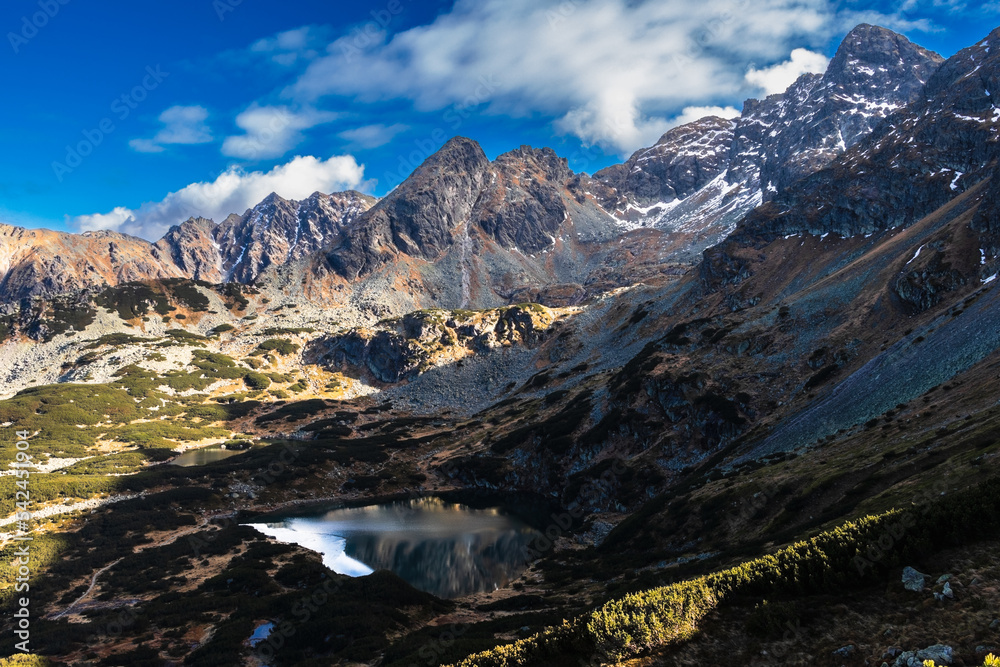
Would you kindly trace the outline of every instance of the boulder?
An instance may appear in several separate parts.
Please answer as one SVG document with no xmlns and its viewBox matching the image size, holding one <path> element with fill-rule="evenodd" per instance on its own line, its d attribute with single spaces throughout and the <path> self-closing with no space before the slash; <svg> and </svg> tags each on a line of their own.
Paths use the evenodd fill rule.
<svg viewBox="0 0 1000 667">
<path fill-rule="evenodd" d="M 919 592 L 923 590 L 928 575 L 923 574 L 911 567 L 908 566 L 904 568 L 902 575 L 902 582 L 905 589 L 910 591 Z"/>
<path fill-rule="evenodd" d="M 893 667 L 923 667 L 923 662 L 932 660 L 939 667 L 951 665 L 953 657 L 953 648 L 949 646 L 940 644 L 936 644 L 919 651 L 910 651 L 904 652 L 898 656 L 893 664 Z"/>
<path fill-rule="evenodd" d="M 833 655 L 837 657 L 845 658 L 849 657 L 854 654 L 855 650 L 855 645 L 848 645 L 834 651 L 833 650 Z"/>
</svg>

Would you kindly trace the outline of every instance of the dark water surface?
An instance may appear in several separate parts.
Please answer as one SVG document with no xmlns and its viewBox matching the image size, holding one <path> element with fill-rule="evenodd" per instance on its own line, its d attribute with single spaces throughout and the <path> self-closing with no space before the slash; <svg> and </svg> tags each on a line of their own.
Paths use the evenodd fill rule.
<svg viewBox="0 0 1000 667">
<path fill-rule="evenodd" d="M 247 449 L 242 450 L 225 448 L 220 445 L 213 445 L 189 450 L 169 462 L 172 465 L 187 467 L 197 466 L 215 462 L 240 454 L 246 453 Z"/>
<path fill-rule="evenodd" d="M 380 569 L 391 570 L 416 588 L 446 598 L 504 587 L 521 573 L 525 564 L 525 547 L 539 534 L 525 523 L 499 509 L 475 509 L 434 498 L 425 498 L 364 507 L 319 511 L 315 514 L 268 518 L 265 522 L 248 524 L 257 530 L 283 542 L 294 543 L 322 554 L 324 565 L 339 573 L 352 576 L 362 576 Z"/>
</svg>

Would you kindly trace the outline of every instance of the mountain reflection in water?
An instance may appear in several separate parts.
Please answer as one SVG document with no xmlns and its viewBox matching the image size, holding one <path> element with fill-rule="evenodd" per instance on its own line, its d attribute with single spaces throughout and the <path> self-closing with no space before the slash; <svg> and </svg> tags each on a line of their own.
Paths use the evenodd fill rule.
<svg viewBox="0 0 1000 667">
<path fill-rule="evenodd" d="M 295 543 L 321 553 L 324 564 L 336 572 L 352 576 L 362 576 L 378 569 L 391 570 L 418 589 L 446 598 L 504 587 L 521 573 L 525 564 L 525 547 L 539 534 L 524 523 L 496 509 L 477 510 L 431 498 L 358 508 L 340 509 L 311 516 L 290 517 L 274 522 L 248 525 L 283 542 Z"/>
</svg>

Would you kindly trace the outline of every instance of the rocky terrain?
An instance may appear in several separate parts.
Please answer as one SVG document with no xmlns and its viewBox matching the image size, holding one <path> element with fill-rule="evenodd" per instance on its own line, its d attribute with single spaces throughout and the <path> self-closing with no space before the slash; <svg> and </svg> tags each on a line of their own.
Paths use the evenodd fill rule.
<svg viewBox="0 0 1000 667">
<path fill-rule="evenodd" d="M 804 74 L 787 91 L 759 100 L 747 100 L 738 119 L 706 118 L 668 132 L 655 146 L 636 152 L 628 162 L 598 172 L 594 177 L 612 189 L 601 193 L 602 204 L 618 218 L 631 225 L 651 226 L 687 236 L 689 252 L 697 253 L 727 237 L 741 218 L 764 201 L 769 201 L 798 180 L 820 170 L 875 130 L 887 116 L 919 98 L 927 81 L 941 63 L 941 57 L 909 42 L 905 37 L 875 26 L 860 25 L 846 36 L 824 74 Z"/>
<path fill-rule="evenodd" d="M 285 200 L 273 193 L 262 202 L 242 215 L 233 214 L 219 224 L 204 218 L 192 218 L 173 227 L 156 243 L 109 231 L 88 232 L 78 235 L 0 225 L 0 292 L 6 302 L 26 297 L 62 294 L 85 289 L 137 281 L 179 277 L 216 283 L 235 281 L 250 284 L 265 268 L 300 258 L 333 242 L 342 228 L 372 205 L 375 199 L 357 192 L 328 194 L 315 193 L 301 202 Z"/>
<path fill-rule="evenodd" d="M 948 665 L 982 665 L 1000 644 L 998 545 L 1000 538 L 1000 409 L 996 378 L 1000 362 L 1000 179 L 997 151 L 1000 29 L 946 61 L 882 28 L 861 25 L 848 35 L 824 75 L 805 75 L 783 94 L 748 103 L 738 120 L 709 118 L 670 131 L 657 145 L 593 177 L 573 173 L 552 150 L 524 147 L 490 160 L 472 139 L 454 138 L 378 203 L 352 192 L 289 203 L 274 195 L 241 217 L 184 222 L 155 245 L 104 232 L 78 236 L 11 230 L 10 294 L 24 297 L 0 312 L 1 423 L 31 431 L 32 452 L 45 463 L 32 478 L 39 508 L 87 503 L 88 515 L 49 510 L 35 535 L 40 576 L 32 580 L 37 645 L 61 664 L 493 665 L 676 664 L 906 665 L 929 658 Z M 267 539 L 243 525 L 263 513 L 322 500 L 345 505 L 430 496 L 473 506 L 511 508 L 539 533 L 511 587 L 444 600 L 416 590 L 388 571 L 351 579 L 329 571 L 316 552 Z M 246 453 L 194 468 L 167 465 L 181 449 L 221 444 Z M 70 267 L 35 291 L 19 278 L 58 261 Z M 266 621 L 280 629 L 264 658 L 247 640 Z M 395 564 L 407 540 L 368 550 L 374 563 Z M 27 253 L 43 240 L 79 248 L 80 255 Z M 337 603 L 296 606 L 327 588 L 335 585 Z M 0 475 L 8 491 L 2 519 L 14 513 L 14 475 Z M 5 567 L 1 602 L 10 606 L 14 569 Z M 107 243 L 117 244 L 114 263 L 94 259 Z M 452 544 L 436 560 L 464 557 Z"/>
<path fill-rule="evenodd" d="M 0 293 L 12 298 L 175 275 L 212 282 L 277 284 L 287 296 L 370 311 L 381 293 L 393 292 L 398 301 L 375 317 L 428 307 L 500 306 L 530 291 L 550 305 L 565 305 L 567 291 L 576 301 L 607 290 L 666 275 L 698 261 L 701 251 L 722 241 L 749 210 L 785 191 L 792 183 L 823 168 L 878 128 L 887 116 L 917 99 L 942 58 L 885 29 L 862 24 L 848 34 L 824 75 L 804 75 L 784 93 L 746 102 L 739 119 L 706 118 L 669 131 L 657 144 L 593 176 L 574 174 L 552 150 L 523 147 L 490 161 L 476 142 L 458 137 L 449 142 L 381 202 L 356 192 L 314 195 L 299 203 L 273 195 L 242 215 L 232 215 L 218 224 L 197 217 L 177 225 L 150 248 L 137 239 L 119 239 L 119 245 L 82 244 L 72 251 L 96 270 L 76 269 L 56 284 L 30 278 L 54 273 L 64 258 L 20 260 L 30 249 L 42 246 L 27 230 L 11 230 Z M 623 241 L 631 251 L 627 265 L 638 264 L 634 273 L 619 271 Z M 621 234 L 636 228 L 651 228 L 638 237 Z M 74 238 L 62 236 L 57 249 Z"/>
</svg>

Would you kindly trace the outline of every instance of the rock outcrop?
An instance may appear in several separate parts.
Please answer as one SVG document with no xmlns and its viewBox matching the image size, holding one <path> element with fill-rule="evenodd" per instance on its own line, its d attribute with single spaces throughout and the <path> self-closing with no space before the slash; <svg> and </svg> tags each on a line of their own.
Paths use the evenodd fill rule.
<svg viewBox="0 0 1000 667">
<path fill-rule="evenodd" d="M 355 329 L 346 333 L 323 337 L 312 342 L 306 358 L 332 368 L 365 372 L 381 383 L 396 383 L 413 377 L 434 366 L 455 362 L 469 355 L 514 345 L 529 347 L 537 346 L 560 313 L 536 304 L 525 305 L 482 311 L 456 311 L 434 310 L 415 312 L 402 317 L 382 322 L 372 329 Z"/>
</svg>

